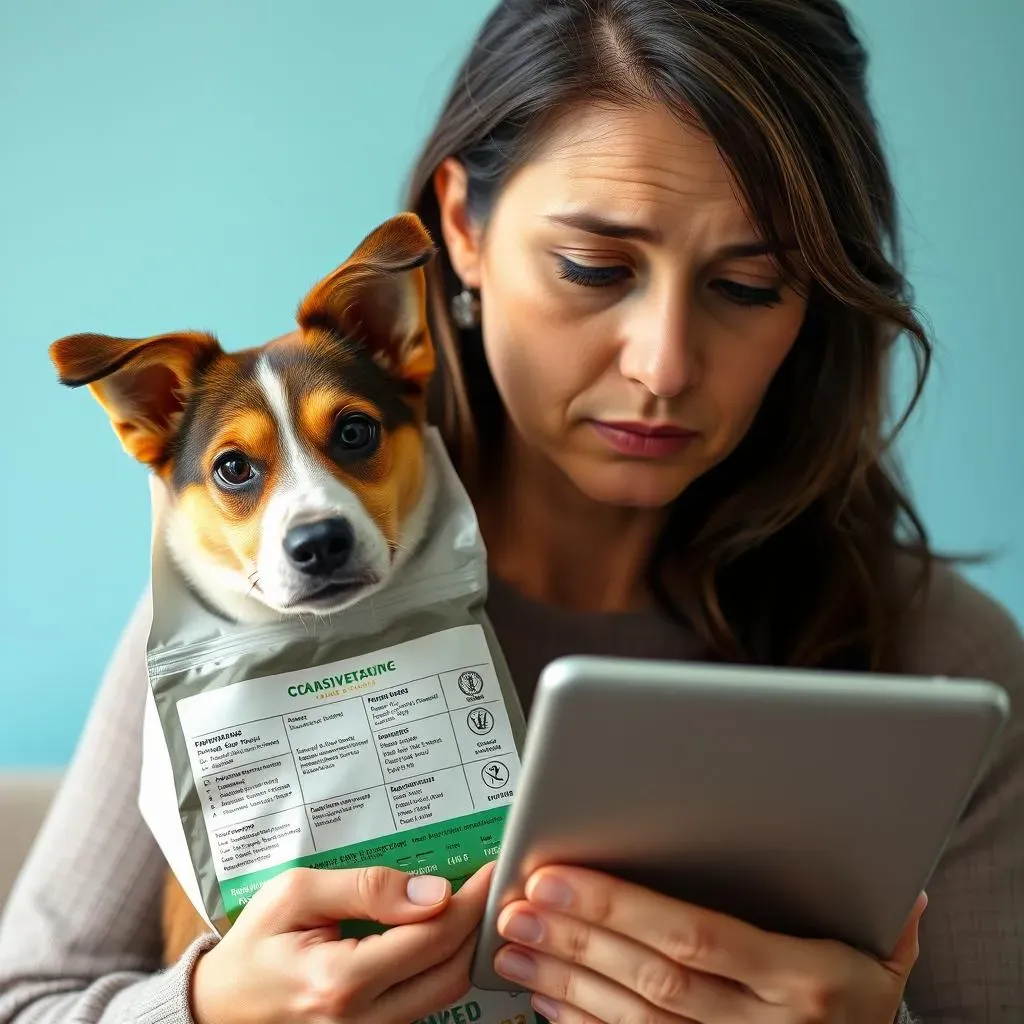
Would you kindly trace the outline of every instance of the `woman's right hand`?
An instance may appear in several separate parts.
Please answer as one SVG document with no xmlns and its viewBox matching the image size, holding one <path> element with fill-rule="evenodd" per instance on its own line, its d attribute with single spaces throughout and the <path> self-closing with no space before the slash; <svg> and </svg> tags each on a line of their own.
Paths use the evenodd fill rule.
<svg viewBox="0 0 1024 1024">
<path fill-rule="evenodd" d="M 468 972 L 477 928 L 483 913 L 490 877 L 489 865 L 468 880 L 455 896 L 446 880 L 432 876 L 416 876 L 381 867 L 329 870 L 292 869 L 271 880 L 253 898 L 225 937 L 196 963 L 191 986 L 192 1015 L 197 1024 L 304 1024 L 345 1021 L 354 1024 L 408 1024 L 459 999 L 469 988 Z M 357 919 L 395 926 L 383 933 L 357 940 L 338 938 L 338 921 Z"/>
</svg>

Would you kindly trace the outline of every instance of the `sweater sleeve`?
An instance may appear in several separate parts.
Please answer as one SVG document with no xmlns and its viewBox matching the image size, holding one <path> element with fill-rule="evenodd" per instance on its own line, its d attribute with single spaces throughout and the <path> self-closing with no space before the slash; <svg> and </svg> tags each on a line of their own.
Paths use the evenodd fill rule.
<svg viewBox="0 0 1024 1024">
<path fill-rule="evenodd" d="M 916 674 L 982 679 L 999 684 L 1008 692 L 1012 706 L 1011 718 L 994 761 L 976 791 L 928 885 L 929 906 L 922 920 L 919 959 L 909 979 L 905 997 L 910 1019 L 926 1024 L 1018 1024 L 1024 1020 L 1024 638 L 1006 610 L 953 572 L 938 570 L 924 613 L 907 654 L 907 670 Z"/>
<path fill-rule="evenodd" d="M 142 723 L 146 689 L 145 652 L 149 613 L 144 600 L 133 615 L 108 669 L 70 767 L 0 919 L 0 1024 L 117 1024 L 130 1022 L 190 1024 L 189 987 L 193 963 L 215 940 L 213 935 L 197 940 L 176 965 L 162 971 L 160 910 L 165 862 L 138 810 Z"/>
</svg>

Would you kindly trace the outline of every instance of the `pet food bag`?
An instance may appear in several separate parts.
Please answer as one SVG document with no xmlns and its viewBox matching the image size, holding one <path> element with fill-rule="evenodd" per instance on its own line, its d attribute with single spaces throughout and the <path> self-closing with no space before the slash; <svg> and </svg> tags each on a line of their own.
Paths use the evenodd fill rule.
<svg viewBox="0 0 1024 1024">
<path fill-rule="evenodd" d="M 152 622 L 148 646 L 149 701 L 146 714 L 140 808 L 186 894 L 211 927 L 223 934 L 266 880 L 291 867 L 337 868 L 376 865 L 448 877 L 455 888 L 498 853 L 506 814 L 515 791 L 525 727 L 521 707 L 483 607 L 487 583 L 485 553 L 474 512 L 435 431 L 428 435 L 429 456 L 440 480 L 430 528 L 423 545 L 380 591 L 326 620 L 297 619 L 259 626 L 234 624 L 209 611 L 186 586 L 162 542 L 166 504 L 161 482 L 153 480 Z M 486 1024 L 534 1019 L 527 995 L 473 991 L 458 1011 L 438 1013 L 437 1021 L 461 1017 Z M 366 924 L 343 923 L 347 935 L 364 934 Z"/>
</svg>

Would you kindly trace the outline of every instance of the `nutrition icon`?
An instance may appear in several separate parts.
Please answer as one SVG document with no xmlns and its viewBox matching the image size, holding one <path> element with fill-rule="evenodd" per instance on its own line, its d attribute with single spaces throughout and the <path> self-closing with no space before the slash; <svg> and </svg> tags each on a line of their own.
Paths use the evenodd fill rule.
<svg viewBox="0 0 1024 1024">
<path fill-rule="evenodd" d="M 480 674 L 471 670 L 463 672 L 459 677 L 458 682 L 459 689 L 467 696 L 476 696 L 482 692 L 484 683 Z"/>
<path fill-rule="evenodd" d="M 490 711 L 485 708 L 477 708 L 469 712 L 467 719 L 468 726 L 473 733 L 480 736 L 488 734 L 493 729 L 494 723 L 494 718 Z"/>
<path fill-rule="evenodd" d="M 508 769 L 504 763 L 500 761 L 490 761 L 484 765 L 481 771 L 482 779 L 487 786 L 493 789 L 499 789 L 507 784 L 509 777 L 509 773 Z"/>
</svg>

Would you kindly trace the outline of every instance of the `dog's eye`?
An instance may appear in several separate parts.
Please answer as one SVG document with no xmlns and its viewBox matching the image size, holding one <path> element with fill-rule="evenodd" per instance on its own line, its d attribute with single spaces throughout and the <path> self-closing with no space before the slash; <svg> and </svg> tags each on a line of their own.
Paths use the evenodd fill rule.
<svg viewBox="0 0 1024 1024">
<path fill-rule="evenodd" d="M 252 480 L 256 475 L 253 466 L 245 456 L 237 452 L 228 452 L 221 456 L 214 465 L 214 478 L 219 485 L 226 489 L 237 489 Z"/>
<path fill-rule="evenodd" d="M 379 425 L 375 420 L 363 413 L 351 413 L 339 417 L 335 426 L 333 438 L 335 448 L 339 455 L 346 457 L 366 457 L 373 453 L 379 445 L 380 433 Z"/>
</svg>

